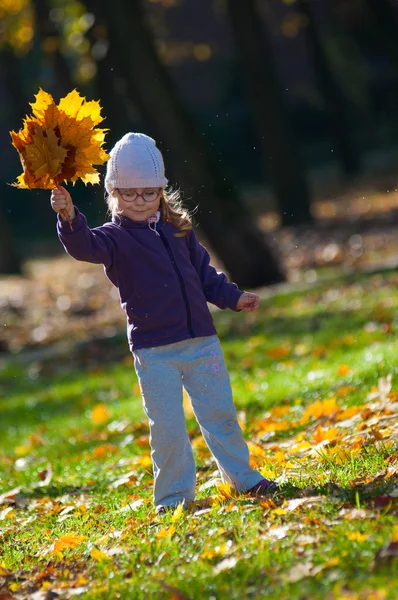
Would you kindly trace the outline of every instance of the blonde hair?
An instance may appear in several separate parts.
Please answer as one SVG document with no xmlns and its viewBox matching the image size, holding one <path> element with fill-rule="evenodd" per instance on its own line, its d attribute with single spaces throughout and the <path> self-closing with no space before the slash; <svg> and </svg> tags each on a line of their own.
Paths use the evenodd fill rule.
<svg viewBox="0 0 398 600">
<path fill-rule="evenodd" d="M 174 227 L 178 229 L 178 233 L 173 234 L 177 237 L 183 237 L 193 228 L 191 214 L 183 205 L 180 193 L 180 190 L 162 189 L 162 195 L 160 199 L 160 207 L 162 211 L 164 220 L 167 222 L 171 222 Z M 114 189 L 109 193 L 105 197 L 108 208 L 108 212 L 112 217 L 115 215 L 120 214 L 117 191 Z"/>
</svg>

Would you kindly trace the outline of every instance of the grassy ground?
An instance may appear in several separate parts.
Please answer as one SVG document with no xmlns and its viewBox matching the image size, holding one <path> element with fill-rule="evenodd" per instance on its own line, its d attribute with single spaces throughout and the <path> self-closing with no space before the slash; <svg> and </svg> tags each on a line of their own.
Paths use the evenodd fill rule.
<svg viewBox="0 0 398 600">
<path fill-rule="evenodd" d="M 187 511 L 156 517 L 151 501 L 152 483 L 148 435 L 130 355 L 121 361 L 84 369 L 73 359 L 25 365 L 4 362 L 1 373 L 0 468 L 0 578 L 0 599 L 17 598 L 148 599 L 302 599 L 309 598 L 378 600 L 398 598 L 398 462 L 397 458 L 398 394 L 394 387 L 398 350 L 398 274 L 384 273 L 321 285 L 309 291 L 285 293 L 263 301 L 257 314 L 215 313 L 231 378 L 236 404 L 253 463 L 265 476 L 279 479 L 282 493 L 261 501 L 239 496 L 220 481 L 212 458 L 204 444 L 186 398 L 185 410 L 198 467 L 197 502 Z"/>
</svg>

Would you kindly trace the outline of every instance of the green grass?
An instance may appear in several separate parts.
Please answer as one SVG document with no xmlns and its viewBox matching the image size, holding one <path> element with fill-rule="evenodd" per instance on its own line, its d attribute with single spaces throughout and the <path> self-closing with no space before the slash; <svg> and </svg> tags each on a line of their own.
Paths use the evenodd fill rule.
<svg viewBox="0 0 398 600">
<path fill-rule="evenodd" d="M 234 495 L 229 488 L 200 487 L 217 475 L 216 466 L 201 440 L 197 424 L 187 409 L 187 425 L 193 443 L 198 470 L 198 505 L 180 515 L 155 516 L 151 500 L 152 484 L 147 431 L 132 362 L 126 346 L 126 360 L 83 370 L 74 356 L 41 364 L 4 363 L 0 375 L 0 494 L 17 487 L 16 492 L 0 504 L 0 594 L 9 589 L 12 598 L 29 598 L 39 589 L 55 591 L 62 598 L 72 597 L 72 592 L 83 599 L 133 598 L 250 599 L 398 599 L 398 527 L 397 474 L 398 395 L 394 390 L 398 350 L 398 275 L 389 272 L 322 284 L 307 291 L 283 293 L 264 300 L 256 314 L 215 313 L 237 406 L 255 466 L 281 482 L 282 493 L 267 502 Z M 92 410 L 104 404 L 108 414 L 102 423 L 93 423 Z M 59 548 L 56 541 L 68 534 L 74 535 L 75 548 Z M 392 374 L 392 391 L 383 394 L 383 380 Z M 332 436 L 328 444 L 316 446 L 323 434 Z M 342 412 L 349 407 L 360 407 L 350 415 Z"/>
</svg>

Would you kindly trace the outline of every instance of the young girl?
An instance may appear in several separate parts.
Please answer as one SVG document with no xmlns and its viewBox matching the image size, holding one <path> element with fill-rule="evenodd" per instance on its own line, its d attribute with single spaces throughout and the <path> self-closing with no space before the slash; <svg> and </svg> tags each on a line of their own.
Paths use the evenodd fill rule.
<svg viewBox="0 0 398 600">
<path fill-rule="evenodd" d="M 68 254 L 78 260 L 103 264 L 107 277 L 119 290 L 121 305 L 127 316 L 127 332 L 142 395 L 144 411 L 149 420 L 151 453 L 154 477 L 154 502 L 157 512 L 165 512 L 166 508 L 193 501 L 195 496 L 195 463 L 186 427 L 182 401 L 183 386 L 189 394 L 194 413 L 206 442 L 215 459 L 222 479 L 238 491 L 252 495 L 263 495 L 277 490 L 277 484 L 264 478 L 249 466 L 249 453 L 238 422 L 232 396 L 230 382 L 219 340 L 207 302 L 211 302 L 222 309 L 253 311 L 258 307 L 258 295 L 242 291 L 211 266 L 208 251 L 197 241 L 189 214 L 182 208 L 177 195 L 164 191 L 167 184 L 162 156 L 152 139 L 143 134 L 129 133 L 120 139 L 110 153 L 105 181 L 108 205 L 113 220 L 91 230 L 84 216 L 72 202 L 71 197 L 65 188 L 59 187 L 52 191 L 51 204 L 58 217 L 57 227 L 59 238 Z"/>
</svg>

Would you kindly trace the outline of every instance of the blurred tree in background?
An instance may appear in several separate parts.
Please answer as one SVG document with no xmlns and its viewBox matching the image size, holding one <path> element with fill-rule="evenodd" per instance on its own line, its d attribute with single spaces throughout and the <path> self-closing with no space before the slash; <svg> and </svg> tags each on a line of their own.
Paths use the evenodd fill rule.
<svg viewBox="0 0 398 600">
<path fill-rule="evenodd" d="M 1 163 L 3 228 L 8 220 L 22 255 L 57 247 L 54 237 L 54 216 L 48 206 L 48 193 L 40 191 L 22 192 L 7 186 L 20 172 L 17 154 L 11 146 L 8 131 L 19 127 L 39 86 L 58 99 L 74 86 L 90 98 L 100 99 L 109 129 L 108 148 L 127 130 L 143 130 L 159 141 L 171 180 L 182 187 L 193 207 L 199 204 L 199 220 L 206 236 L 233 276 L 251 286 L 283 278 L 282 271 L 266 238 L 258 229 L 246 202 L 254 188 L 263 190 L 264 212 L 271 208 L 266 188 L 270 185 L 284 226 L 311 221 L 309 189 L 313 169 L 338 161 L 344 174 L 355 174 L 366 154 L 393 149 L 397 142 L 396 105 L 397 8 L 392 0 L 249 0 L 144 0 L 108 2 L 89 0 L 0 0 L 0 134 L 4 143 Z M 94 225 L 104 222 L 103 192 L 98 186 L 87 188 L 77 184 L 72 194 Z M 1 255 L 10 255 L 10 264 L 17 264 L 9 242 L 2 242 Z"/>
<path fill-rule="evenodd" d="M 211 153 L 177 93 L 174 85 L 156 52 L 140 0 L 113 0 L 112 5 L 106 0 L 87 0 L 87 6 L 109 26 L 109 52 L 113 63 L 117 65 L 126 82 L 128 94 L 136 100 L 147 129 L 160 144 L 165 156 L 166 167 L 185 192 L 194 197 L 199 206 L 200 224 L 211 244 L 234 280 L 244 287 L 254 287 L 284 280 L 283 273 L 272 250 L 258 229 L 248 210 L 224 175 Z"/>
<path fill-rule="evenodd" d="M 309 189 L 306 180 L 306 175 L 292 128 L 290 124 L 290 117 L 286 109 L 274 63 L 272 52 L 265 27 L 256 9 L 256 0 L 228 0 L 228 10 L 235 39 L 236 52 L 239 56 L 243 75 L 245 80 L 264 164 L 275 192 L 283 224 L 288 225 L 306 223 L 311 221 Z"/>
<path fill-rule="evenodd" d="M 379 38 L 383 42 L 392 62 L 397 69 L 398 65 L 398 16 L 396 8 L 394 9 L 390 0 L 364 0 L 364 8 L 370 10 L 370 16 L 374 21 Z"/>
<path fill-rule="evenodd" d="M 358 149 L 355 143 L 352 130 L 354 119 L 354 114 L 344 93 L 334 75 L 332 67 L 325 50 L 321 33 L 316 18 L 315 12 L 316 4 L 311 0 L 297 0 L 297 7 L 304 20 L 304 29 L 309 52 L 313 63 L 316 83 L 321 94 L 330 123 L 331 133 L 335 140 L 338 156 L 344 171 L 348 175 L 355 175 L 360 169 L 360 158 Z"/>
</svg>

